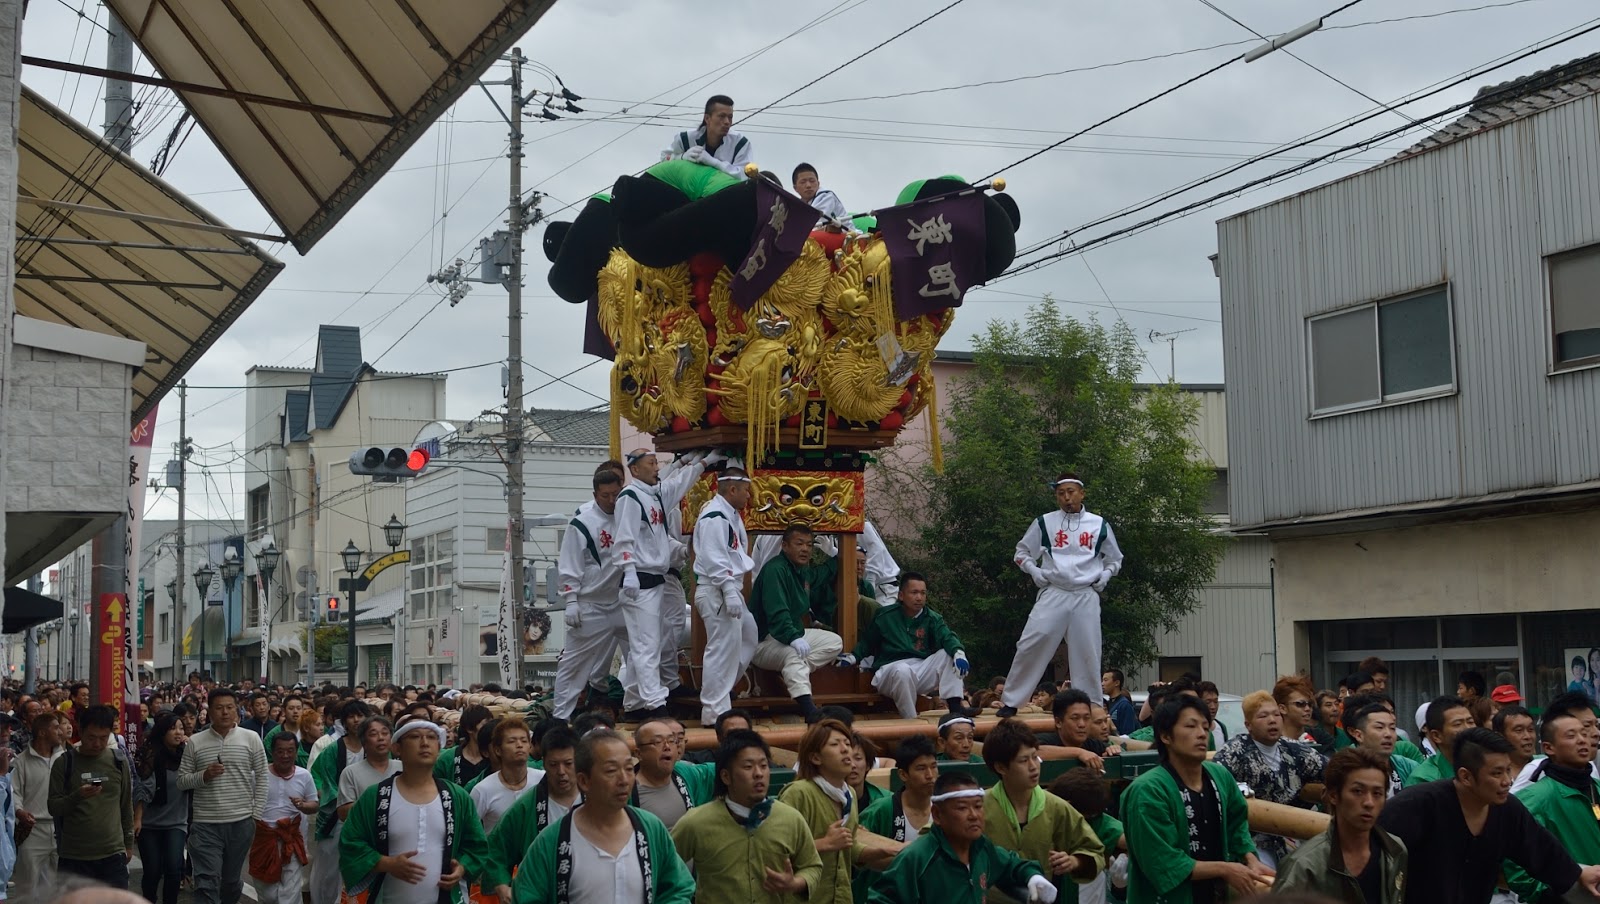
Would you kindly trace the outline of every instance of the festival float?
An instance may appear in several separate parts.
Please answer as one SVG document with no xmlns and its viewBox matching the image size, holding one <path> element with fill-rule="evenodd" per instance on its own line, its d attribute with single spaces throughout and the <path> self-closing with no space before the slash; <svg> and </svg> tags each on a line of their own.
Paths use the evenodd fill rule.
<svg viewBox="0 0 1600 904">
<path fill-rule="evenodd" d="M 908 183 L 892 204 L 845 222 L 819 223 L 819 213 L 752 164 L 742 179 L 691 161 L 667 160 L 616 181 L 612 194 L 593 196 L 572 223 L 550 223 L 544 238 L 551 287 L 562 300 L 588 306 L 584 351 L 611 359 L 612 458 L 620 458 L 621 420 L 654 437 L 655 449 L 677 453 L 719 449 L 741 459 L 752 477 L 752 497 L 743 519 L 750 534 L 779 532 L 796 521 L 839 539 L 839 630 L 848 650 L 856 641 L 855 541 L 864 526 L 865 466 L 915 417 L 927 414 L 935 468 L 940 464 L 932 361 L 967 291 L 1004 271 L 1015 255 L 1020 214 L 1000 178 L 976 186 L 950 175 Z M 813 676 L 818 702 L 866 703 L 877 698 L 862 675 L 826 668 Z M 683 501 L 683 529 L 687 535 L 701 506 L 716 490 L 709 474 Z M 697 617 L 693 663 L 698 664 L 703 641 Z"/>
</svg>

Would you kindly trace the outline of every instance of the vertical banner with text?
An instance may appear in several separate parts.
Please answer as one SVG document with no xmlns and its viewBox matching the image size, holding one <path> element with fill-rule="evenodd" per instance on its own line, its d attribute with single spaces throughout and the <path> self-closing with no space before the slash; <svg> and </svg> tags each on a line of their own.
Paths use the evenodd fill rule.
<svg viewBox="0 0 1600 904">
<path fill-rule="evenodd" d="M 127 597 L 123 594 L 101 594 L 93 616 L 94 648 L 98 661 L 100 687 L 95 688 L 97 700 L 123 700 L 128 689 L 126 673 L 126 642 L 129 635 Z M 134 703 L 135 713 L 130 730 L 138 726 L 137 702 Z"/>
<path fill-rule="evenodd" d="M 137 652 L 143 645 L 143 612 L 144 600 L 142 576 L 138 574 L 142 564 L 140 555 L 146 486 L 149 480 L 153 436 L 157 418 L 157 409 L 153 408 L 148 414 L 132 426 L 129 439 L 125 553 L 122 634 L 122 660 L 119 671 L 123 718 L 121 727 L 126 737 L 130 757 L 137 753 L 141 720 Z M 129 618 L 130 600 L 142 617 Z M 100 698 L 109 702 L 118 699 L 115 695 Z M 139 632 L 130 629 L 134 623 L 140 626 Z M 102 603 L 102 618 L 106 606 Z"/>
<path fill-rule="evenodd" d="M 512 599 L 512 568 L 510 546 L 510 525 L 508 524 L 507 538 L 503 561 L 496 633 L 500 683 L 506 690 L 514 690 L 512 657 L 520 645 L 513 643 L 516 632 L 513 626 L 517 606 L 521 603 Z"/>
</svg>

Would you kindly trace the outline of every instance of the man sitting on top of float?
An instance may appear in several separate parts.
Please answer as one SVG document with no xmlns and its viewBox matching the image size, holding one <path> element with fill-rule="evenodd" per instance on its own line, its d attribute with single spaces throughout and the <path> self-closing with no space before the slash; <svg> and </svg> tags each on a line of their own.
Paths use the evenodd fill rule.
<svg viewBox="0 0 1600 904">
<path fill-rule="evenodd" d="M 674 135 L 662 159 L 681 159 L 714 167 L 740 180 L 745 179 L 744 168 L 751 160 L 751 144 L 745 136 L 731 131 L 734 116 L 733 101 L 730 97 L 718 94 L 706 100 L 702 123 L 694 132 L 682 131 Z"/>
</svg>

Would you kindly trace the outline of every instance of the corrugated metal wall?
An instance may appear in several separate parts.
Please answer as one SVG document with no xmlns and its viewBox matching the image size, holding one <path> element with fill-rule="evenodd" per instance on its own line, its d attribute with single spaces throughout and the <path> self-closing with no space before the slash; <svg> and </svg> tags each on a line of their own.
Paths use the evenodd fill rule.
<svg viewBox="0 0 1600 904">
<path fill-rule="evenodd" d="M 1200 606 L 1181 620 L 1177 629 L 1157 639 L 1161 655 L 1171 657 L 1200 656 L 1202 677 L 1217 683 L 1223 692 L 1242 695 L 1258 689 L 1270 688 L 1275 678 L 1271 579 L 1270 575 L 1271 543 L 1263 536 L 1242 536 L 1231 542 L 1214 578 L 1200 591 Z M 1140 688 L 1159 676 L 1154 662 L 1137 671 L 1138 681 L 1130 677 L 1130 686 Z"/>
<path fill-rule="evenodd" d="M 1544 256 L 1600 241 L 1600 96 L 1591 96 L 1219 222 L 1219 240 L 1227 390 L 1232 521 L 1241 525 L 1383 505 L 1471 496 L 1504 490 L 1568 484 L 1600 478 L 1600 369 L 1550 375 Z M 1305 317 L 1448 282 L 1451 290 L 1458 392 L 1454 395 L 1310 420 Z"/>
</svg>

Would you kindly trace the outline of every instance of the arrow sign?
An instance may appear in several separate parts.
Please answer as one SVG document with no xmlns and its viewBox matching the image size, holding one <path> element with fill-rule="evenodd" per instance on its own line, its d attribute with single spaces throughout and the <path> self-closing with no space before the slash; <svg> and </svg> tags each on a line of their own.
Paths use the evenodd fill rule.
<svg viewBox="0 0 1600 904">
<path fill-rule="evenodd" d="M 121 595 L 112 595 L 109 605 L 105 608 L 113 623 L 118 623 L 122 622 L 125 611 Z"/>
</svg>

